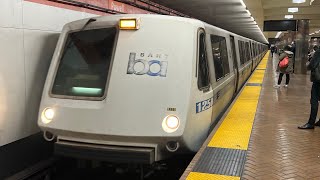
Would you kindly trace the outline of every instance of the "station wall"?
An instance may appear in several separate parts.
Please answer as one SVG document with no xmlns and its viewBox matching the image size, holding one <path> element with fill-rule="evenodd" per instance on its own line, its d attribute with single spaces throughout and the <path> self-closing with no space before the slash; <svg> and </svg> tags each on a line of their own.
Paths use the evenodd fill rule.
<svg viewBox="0 0 320 180">
<path fill-rule="evenodd" d="M 77 7 L 46 0 L 1 0 L 0 3 L 0 147 L 7 144 L 39 132 L 37 125 L 38 108 L 42 93 L 43 86 L 54 49 L 60 32 L 64 24 L 76 20 L 101 15 L 107 15 L 107 13 L 94 11 L 79 7 Z M 131 6 L 127 5 L 111 0 L 78 0 L 93 3 L 93 4 L 117 11 L 127 13 L 148 13 L 150 12 Z"/>
<path fill-rule="evenodd" d="M 71 21 L 97 15 L 88 13 L 65 9 L 22 0 L 1 0 L 0 3 L 0 146 L 4 145 L 28 136 L 39 131 L 37 124 L 38 107 L 40 100 L 43 86 L 49 64 L 60 32 L 64 24 Z"/>
</svg>

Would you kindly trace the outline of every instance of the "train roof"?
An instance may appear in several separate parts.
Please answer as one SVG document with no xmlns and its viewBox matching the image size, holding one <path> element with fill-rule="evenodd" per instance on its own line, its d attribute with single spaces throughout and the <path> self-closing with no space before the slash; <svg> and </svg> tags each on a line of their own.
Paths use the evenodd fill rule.
<svg viewBox="0 0 320 180">
<path fill-rule="evenodd" d="M 151 17 L 157 19 L 163 19 L 179 21 L 185 22 L 191 24 L 195 26 L 198 26 L 206 28 L 212 28 L 218 31 L 219 31 L 230 34 L 234 36 L 240 37 L 247 40 L 257 42 L 263 44 L 263 43 L 257 41 L 246 37 L 241 36 L 232 32 L 228 31 L 213 25 L 207 23 L 197 19 L 188 18 L 176 16 L 163 15 L 153 14 L 117 14 L 119 15 L 104 16 L 90 17 L 99 20 L 106 20 L 124 18 L 132 18 L 147 17 Z M 71 22 L 66 25 L 69 25 L 76 24 L 80 22 L 87 20 L 91 18 L 85 18 L 87 19 L 83 19 Z"/>
</svg>

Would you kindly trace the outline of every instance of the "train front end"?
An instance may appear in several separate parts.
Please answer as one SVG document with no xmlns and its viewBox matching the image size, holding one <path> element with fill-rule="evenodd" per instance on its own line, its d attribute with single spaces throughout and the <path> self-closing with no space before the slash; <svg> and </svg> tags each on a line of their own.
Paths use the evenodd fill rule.
<svg viewBox="0 0 320 180">
<path fill-rule="evenodd" d="M 175 153 L 183 153 L 188 149 L 184 139 L 184 128 L 187 122 L 192 71 L 192 59 L 194 55 L 194 48 L 196 28 L 190 28 L 190 23 L 181 20 L 177 21 L 170 17 L 139 15 L 132 16 L 122 15 L 82 20 L 70 23 L 63 28 L 48 74 L 42 97 L 39 113 L 38 125 L 42 129 L 47 140 L 56 140 L 55 147 L 55 152 L 61 155 L 84 158 L 103 160 L 120 163 L 143 163 L 147 164 L 164 159 Z"/>
</svg>

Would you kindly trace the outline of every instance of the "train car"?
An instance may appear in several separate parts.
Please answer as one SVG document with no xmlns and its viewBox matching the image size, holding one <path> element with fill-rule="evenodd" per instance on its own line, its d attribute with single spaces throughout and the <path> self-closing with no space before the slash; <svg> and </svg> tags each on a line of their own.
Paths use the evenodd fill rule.
<svg viewBox="0 0 320 180">
<path fill-rule="evenodd" d="M 116 15 L 79 20 L 65 25 L 58 42 L 50 67 L 43 92 L 39 113 L 38 125 L 44 132 L 45 140 L 55 140 L 55 152 L 61 155 L 102 160 L 119 163 L 135 163 L 150 164 L 180 154 L 196 152 L 204 142 L 209 132 L 210 127 L 224 110 L 246 81 L 266 50 L 265 45 L 194 19 L 159 15 Z M 252 42 L 265 47 L 253 54 Z"/>
</svg>

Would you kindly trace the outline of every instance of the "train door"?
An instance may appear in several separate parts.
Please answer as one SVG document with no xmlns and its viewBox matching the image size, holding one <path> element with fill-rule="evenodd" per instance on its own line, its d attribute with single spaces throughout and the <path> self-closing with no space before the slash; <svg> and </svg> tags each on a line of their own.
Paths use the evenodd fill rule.
<svg viewBox="0 0 320 180">
<path fill-rule="evenodd" d="M 197 83 L 196 85 L 197 87 L 194 93 L 194 97 L 196 102 L 196 117 L 194 117 L 200 121 L 201 121 L 202 125 L 209 128 L 208 124 L 211 124 L 212 115 L 213 97 L 213 92 L 210 77 L 211 74 L 210 71 L 208 59 L 206 45 L 206 34 L 205 32 L 202 28 L 198 33 L 198 47 L 197 68 L 196 75 L 197 79 Z"/>
<path fill-rule="evenodd" d="M 238 64 L 236 54 L 236 50 L 234 36 L 230 35 L 230 41 L 232 53 L 233 64 L 233 68 L 235 76 L 235 92 L 237 92 L 238 88 L 239 77 Z"/>
</svg>

